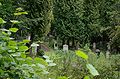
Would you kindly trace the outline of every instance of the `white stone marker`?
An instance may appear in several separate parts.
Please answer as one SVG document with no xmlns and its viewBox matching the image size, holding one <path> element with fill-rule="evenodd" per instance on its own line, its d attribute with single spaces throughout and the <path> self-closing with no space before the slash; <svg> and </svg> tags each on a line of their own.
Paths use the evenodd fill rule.
<svg viewBox="0 0 120 79">
<path fill-rule="evenodd" d="M 108 50 L 106 52 L 106 58 L 109 58 L 110 56 L 110 44 L 109 42 L 107 46 Z"/>
<path fill-rule="evenodd" d="M 32 49 L 32 53 L 35 57 L 37 53 L 37 46 L 39 46 L 39 44 L 32 43 L 34 44 L 31 44 Z"/>
<path fill-rule="evenodd" d="M 109 58 L 110 52 L 108 50 L 106 53 L 106 58 Z"/>
<path fill-rule="evenodd" d="M 68 45 L 64 44 L 66 45 L 63 45 L 63 50 L 64 52 L 68 52 Z"/>
</svg>

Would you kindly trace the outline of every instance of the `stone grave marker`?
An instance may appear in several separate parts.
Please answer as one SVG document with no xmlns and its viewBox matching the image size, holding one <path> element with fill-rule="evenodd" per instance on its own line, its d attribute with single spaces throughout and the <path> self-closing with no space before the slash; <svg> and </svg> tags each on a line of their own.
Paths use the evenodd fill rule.
<svg viewBox="0 0 120 79">
<path fill-rule="evenodd" d="M 68 45 L 66 44 L 64 45 L 63 46 L 63 50 L 64 52 L 68 52 Z"/>
<path fill-rule="evenodd" d="M 110 43 L 108 43 L 107 48 L 106 54 L 106 58 L 109 58 L 110 54 Z"/>
<path fill-rule="evenodd" d="M 56 41 L 54 44 L 54 49 L 57 50 L 58 50 L 58 46 Z"/>
<path fill-rule="evenodd" d="M 38 44 L 33 43 L 32 45 L 31 43 L 32 51 L 32 55 L 35 56 L 36 56 L 37 52 L 37 47 L 40 45 Z"/>
</svg>

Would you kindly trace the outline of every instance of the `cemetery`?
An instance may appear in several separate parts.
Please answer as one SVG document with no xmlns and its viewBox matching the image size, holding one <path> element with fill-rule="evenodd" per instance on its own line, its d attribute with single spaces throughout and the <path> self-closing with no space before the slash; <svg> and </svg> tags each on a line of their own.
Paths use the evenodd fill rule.
<svg viewBox="0 0 120 79">
<path fill-rule="evenodd" d="M 0 79 L 120 79 L 120 0 L 0 0 Z"/>
</svg>

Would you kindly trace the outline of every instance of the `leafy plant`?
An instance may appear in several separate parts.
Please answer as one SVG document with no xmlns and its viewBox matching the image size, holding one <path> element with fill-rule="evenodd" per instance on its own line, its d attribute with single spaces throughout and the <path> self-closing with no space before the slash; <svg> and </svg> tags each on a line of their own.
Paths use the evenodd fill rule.
<svg viewBox="0 0 120 79">
<path fill-rule="evenodd" d="M 0 29 L 0 78 L 6 78 L 4 79 L 12 78 L 17 79 L 15 78 L 24 79 L 36 79 L 45 78 L 44 75 L 50 73 L 47 71 L 47 67 L 50 66 L 55 66 L 56 64 L 52 62 L 53 61 L 48 59 L 50 58 L 46 58 L 46 61 L 43 59 L 39 57 L 34 58 L 34 59 L 30 57 L 29 58 L 26 54 L 26 51 L 29 49 L 25 44 L 29 42 L 29 40 L 17 41 L 10 37 L 13 31 L 14 33 L 18 31 L 18 29 L 16 28 L 9 28 L 9 30 L 5 29 Z M 5 21 L 1 18 L 0 20 L 1 24 L 5 23 Z M 48 56 L 43 56 L 46 57 Z"/>
<path fill-rule="evenodd" d="M 89 70 L 92 75 L 95 76 L 99 75 L 98 71 L 92 66 L 94 65 L 89 64 L 88 61 L 88 55 L 86 55 L 83 51 L 79 50 L 76 51 L 76 56 L 77 54 L 80 58 L 81 57 L 86 60 L 87 64 L 86 62 L 86 66 Z"/>
</svg>

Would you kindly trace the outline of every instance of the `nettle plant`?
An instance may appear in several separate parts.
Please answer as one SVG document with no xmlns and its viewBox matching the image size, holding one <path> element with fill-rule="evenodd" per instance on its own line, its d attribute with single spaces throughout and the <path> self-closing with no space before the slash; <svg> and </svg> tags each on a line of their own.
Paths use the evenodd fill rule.
<svg viewBox="0 0 120 79">
<path fill-rule="evenodd" d="M 19 30 L 16 28 L 9 28 L 9 31 L 8 29 L 0 28 L 0 79 L 12 79 L 10 78 L 15 79 L 43 79 L 43 78 L 45 79 L 45 75 L 49 73 L 47 70 L 47 67 L 50 66 L 55 66 L 56 64 L 52 62 L 49 58 L 50 57 L 45 56 L 43 56 L 47 59 L 45 60 L 39 57 L 35 57 L 34 59 L 26 55 L 26 52 L 29 48 L 25 45 L 31 41 L 29 40 L 24 40 L 17 42 L 19 41 L 17 41 L 13 38 L 11 38 L 11 34 L 16 32 Z M 0 25 L 2 25 L 7 22 L 5 21 L 1 18 L 0 19 Z M 19 23 L 19 21 L 14 20 L 10 21 L 14 24 L 17 23 Z"/>
</svg>

